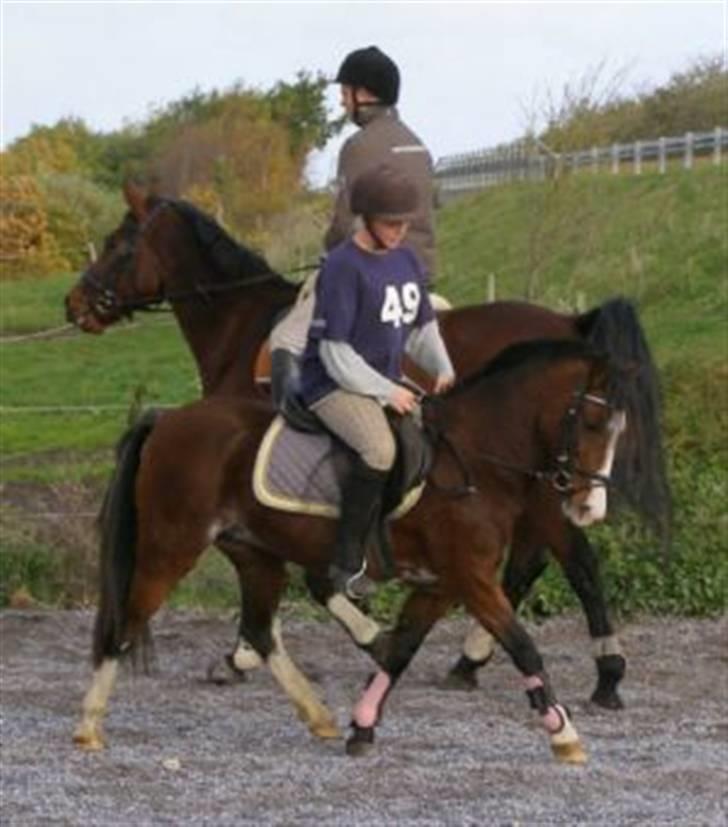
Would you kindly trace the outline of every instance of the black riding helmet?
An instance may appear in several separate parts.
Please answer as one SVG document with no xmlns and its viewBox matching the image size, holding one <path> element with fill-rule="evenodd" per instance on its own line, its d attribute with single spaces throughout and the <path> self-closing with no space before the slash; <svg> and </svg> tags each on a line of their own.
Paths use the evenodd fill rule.
<svg viewBox="0 0 728 827">
<path fill-rule="evenodd" d="M 400 85 L 400 74 L 397 66 L 392 59 L 375 46 L 371 46 L 353 51 L 345 58 L 338 71 L 335 82 L 349 86 L 365 88 L 385 105 L 394 105 L 398 101 Z"/>
</svg>

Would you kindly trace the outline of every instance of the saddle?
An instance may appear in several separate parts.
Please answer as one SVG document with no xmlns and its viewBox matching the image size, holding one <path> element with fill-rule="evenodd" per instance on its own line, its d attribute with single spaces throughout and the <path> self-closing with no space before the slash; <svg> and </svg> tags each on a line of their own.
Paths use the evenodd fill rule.
<svg viewBox="0 0 728 827">
<path fill-rule="evenodd" d="M 299 402 L 291 405 L 282 405 L 282 412 L 271 423 L 259 447 L 253 474 L 253 490 L 258 501 L 269 507 L 288 512 L 320 516 L 336 519 L 339 515 L 342 488 L 354 456 L 350 448 L 324 428 L 323 424 Z M 397 447 L 396 460 L 386 485 L 383 497 L 383 512 L 387 519 L 399 517 L 411 510 L 420 498 L 433 456 L 431 445 L 413 416 L 404 416 L 387 412 Z"/>
</svg>

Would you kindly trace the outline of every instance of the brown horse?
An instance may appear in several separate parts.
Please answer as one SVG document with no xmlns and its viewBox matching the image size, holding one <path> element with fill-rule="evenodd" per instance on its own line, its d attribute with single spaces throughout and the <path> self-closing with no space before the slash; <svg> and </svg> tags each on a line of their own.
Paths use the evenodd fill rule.
<svg viewBox="0 0 728 827">
<path fill-rule="evenodd" d="M 131 189 L 126 192 L 131 211 L 107 242 L 100 258 L 67 296 L 68 316 L 84 330 L 96 333 L 133 311 L 169 299 L 198 365 L 205 395 L 220 393 L 260 396 L 252 366 L 274 319 L 295 299 L 297 288 L 274 274 L 262 258 L 239 246 L 212 220 L 188 204 L 148 198 Z M 561 314 L 523 302 L 501 302 L 453 310 L 440 316 L 441 327 L 459 376 L 470 374 L 504 347 L 516 341 L 542 337 L 587 339 L 611 355 L 617 362 L 637 363 L 641 371 L 623 402 L 628 418 L 628 431 L 621 443 L 614 474 L 620 491 L 653 526 L 666 533 L 669 498 L 660 439 L 660 408 L 656 374 L 637 315 L 629 303 L 617 298 L 583 315 Z M 617 688 L 625 669 L 625 661 L 608 615 L 596 556 L 583 530 L 565 520 L 549 486 L 535 486 L 528 508 L 517 524 L 504 576 L 504 590 L 516 608 L 547 564 L 547 549 L 556 557 L 583 605 L 594 646 L 599 681 L 591 699 L 608 708 L 622 707 Z M 451 672 L 450 682 L 456 686 L 475 686 L 475 670 L 491 656 L 494 643 L 476 624 L 465 642 L 463 654 Z M 238 570 L 242 593 L 246 590 L 241 574 L 246 565 L 232 535 L 218 542 Z M 240 667 L 250 666 L 258 660 L 242 639 L 232 659 Z"/>
<path fill-rule="evenodd" d="M 435 586 L 414 588 L 392 633 L 357 642 L 374 657 L 380 668 L 356 707 L 347 751 L 357 754 L 370 746 L 385 697 L 406 668 L 431 626 L 455 604 L 461 604 L 506 650 L 524 677 L 525 687 L 560 760 L 581 763 L 586 757 L 570 718 L 557 701 L 535 645 L 518 620 L 498 581 L 499 567 L 520 515 L 526 510 L 533 485 L 542 481 L 557 492 L 565 518 L 581 526 L 605 518 L 606 486 L 625 416 L 612 402 L 631 379 L 582 342 L 538 341 L 512 346 L 484 370 L 463 381 L 444 397 L 426 402 L 422 417 L 433 435 L 434 459 L 422 499 L 410 512 L 392 524 L 395 554 L 427 567 L 438 576 Z M 285 561 L 298 563 L 317 579 L 334 616 L 341 596 L 332 595 L 324 577 L 333 540 L 333 520 L 276 511 L 257 502 L 252 483 L 256 455 L 273 416 L 268 405 L 217 395 L 139 422 L 122 438 L 116 472 L 104 502 L 102 542 L 102 590 L 95 628 L 94 655 L 95 673 L 75 740 L 86 749 L 102 747 L 101 727 L 119 657 L 144 639 L 145 626 L 179 580 L 192 568 L 205 548 L 233 526 L 246 534 L 247 564 L 263 591 L 246 593 L 242 622 L 245 636 L 316 735 L 329 738 L 339 732 L 331 715 L 287 656 L 273 622 L 285 581 Z M 380 573 L 375 559 L 370 565 L 375 578 Z"/>
</svg>

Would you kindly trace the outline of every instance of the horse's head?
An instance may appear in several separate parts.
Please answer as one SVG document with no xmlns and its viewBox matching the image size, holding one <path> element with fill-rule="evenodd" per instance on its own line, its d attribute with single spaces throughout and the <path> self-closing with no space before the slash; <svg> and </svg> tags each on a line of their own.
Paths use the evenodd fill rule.
<svg viewBox="0 0 728 827">
<path fill-rule="evenodd" d="M 66 318 L 85 332 L 98 334 L 121 319 L 130 316 L 134 309 L 162 301 L 164 297 L 163 273 L 150 242 L 151 225 L 167 203 L 130 185 L 123 189 L 129 209 L 117 228 L 108 235 L 98 258 L 91 263 L 65 297 Z"/>
<path fill-rule="evenodd" d="M 607 513 L 607 491 L 618 441 L 626 426 L 626 416 L 614 397 L 614 390 L 622 379 L 616 378 L 616 369 L 605 357 L 587 353 L 582 359 L 566 360 L 554 368 L 555 377 L 549 377 L 549 394 L 553 394 L 558 417 L 545 414 L 544 421 L 551 422 L 549 439 L 555 451 L 549 478 L 552 485 L 562 496 L 562 509 L 566 517 L 577 526 L 584 527 L 604 519 Z M 563 378 L 563 384 L 559 384 L 559 373 Z"/>
</svg>

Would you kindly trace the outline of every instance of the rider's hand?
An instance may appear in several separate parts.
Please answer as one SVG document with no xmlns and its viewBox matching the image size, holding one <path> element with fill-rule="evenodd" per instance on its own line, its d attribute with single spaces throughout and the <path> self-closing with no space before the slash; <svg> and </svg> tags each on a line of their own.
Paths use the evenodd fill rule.
<svg viewBox="0 0 728 827">
<path fill-rule="evenodd" d="M 433 393 L 436 395 L 443 393 L 453 386 L 455 379 L 454 375 L 450 374 L 441 374 L 436 379 L 434 384 Z"/>
<path fill-rule="evenodd" d="M 417 397 L 411 390 L 398 384 L 388 398 L 388 404 L 396 411 L 401 414 L 405 414 L 414 410 L 417 404 Z"/>
</svg>

